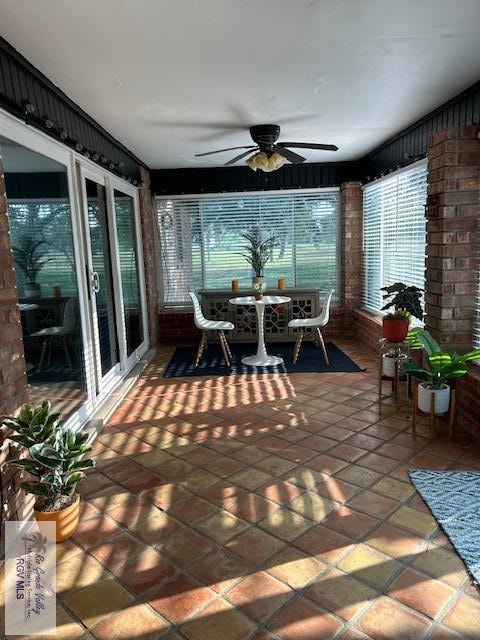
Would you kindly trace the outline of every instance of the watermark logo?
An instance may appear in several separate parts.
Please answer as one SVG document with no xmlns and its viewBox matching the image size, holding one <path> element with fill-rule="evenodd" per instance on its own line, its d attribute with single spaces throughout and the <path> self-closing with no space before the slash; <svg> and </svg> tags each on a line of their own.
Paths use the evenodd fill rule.
<svg viewBox="0 0 480 640">
<path fill-rule="evenodd" d="M 34 520 L 25 521 L 10 521 L 5 523 L 5 635 L 39 635 L 54 634 L 56 625 L 56 598 L 55 591 L 56 567 L 55 522 L 43 522 L 39 523 Z"/>
</svg>

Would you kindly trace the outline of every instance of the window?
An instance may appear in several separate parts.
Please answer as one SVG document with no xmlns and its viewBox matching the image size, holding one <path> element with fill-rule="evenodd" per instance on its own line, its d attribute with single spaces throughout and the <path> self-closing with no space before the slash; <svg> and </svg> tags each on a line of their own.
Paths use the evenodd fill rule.
<svg viewBox="0 0 480 640">
<path fill-rule="evenodd" d="M 383 304 L 380 288 L 399 281 L 424 289 L 425 279 L 426 232 L 425 206 L 427 190 L 427 164 L 423 162 L 414 167 L 368 185 L 364 189 L 364 227 L 363 232 L 364 266 L 364 284 L 363 305 L 368 311 L 379 312 Z"/>
<path fill-rule="evenodd" d="M 54 286 L 65 296 L 77 296 L 77 289 L 72 235 L 70 223 L 70 205 L 68 199 L 11 199 L 8 203 L 8 211 L 11 224 L 12 245 L 17 259 L 29 252 L 35 253 L 39 262 L 43 266 L 39 270 L 43 296 L 52 296 Z M 16 266 L 17 287 L 21 298 L 25 293 L 25 287 L 28 281 L 25 269 L 21 267 L 22 262 Z"/>
<path fill-rule="evenodd" d="M 321 190 L 313 192 L 245 194 L 157 200 L 158 221 L 160 230 L 164 297 L 165 305 L 183 304 L 188 301 L 188 289 L 226 289 L 233 278 L 238 279 L 241 287 L 248 288 L 251 284 L 252 271 L 244 258 L 240 255 L 244 241 L 240 233 L 259 227 L 265 239 L 274 233 L 279 243 L 265 269 L 267 286 L 276 287 L 278 277 L 285 277 L 288 286 L 317 287 L 324 291 L 337 287 L 338 262 L 337 239 L 339 201 L 338 190 Z"/>
</svg>

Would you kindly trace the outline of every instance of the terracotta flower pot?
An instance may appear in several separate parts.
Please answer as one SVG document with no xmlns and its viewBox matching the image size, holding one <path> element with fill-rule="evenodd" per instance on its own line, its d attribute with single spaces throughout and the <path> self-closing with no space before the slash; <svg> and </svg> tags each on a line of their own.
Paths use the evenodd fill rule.
<svg viewBox="0 0 480 640">
<path fill-rule="evenodd" d="M 396 343 L 403 342 L 407 336 L 409 327 L 409 321 L 407 318 L 401 319 L 395 319 L 383 318 L 383 337 L 389 342 Z"/>
<path fill-rule="evenodd" d="M 79 519 L 79 514 L 80 496 L 77 494 L 75 501 L 67 507 L 56 511 L 46 512 L 34 510 L 34 514 L 36 519 L 39 523 L 44 522 L 56 522 L 56 537 L 55 542 L 61 542 L 71 537 L 78 527 Z M 42 531 L 41 523 L 39 525 L 40 531 Z"/>
<path fill-rule="evenodd" d="M 255 293 L 255 299 L 260 301 L 263 300 L 263 294 Z"/>
</svg>

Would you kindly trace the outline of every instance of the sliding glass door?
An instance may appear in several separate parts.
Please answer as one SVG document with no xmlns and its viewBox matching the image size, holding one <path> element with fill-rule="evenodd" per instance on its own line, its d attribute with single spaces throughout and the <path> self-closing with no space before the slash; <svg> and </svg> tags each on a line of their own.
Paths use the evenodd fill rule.
<svg viewBox="0 0 480 640">
<path fill-rule="evenodd" d="M 136 190 L 130 190 L 120 181 L 94 172 L 84 166 L 79 166 L 78 173 L 82 195 L 84 236 L 89 309 L 93 340 L 93 355 L 96 383 L 96 393 L 100 396 L 111 388 L 113 382 L 134 364 L 144 353 L 147 345 L 146 338 L 145 292 L 140 258 L 141 254 Z"/>
<path fill-rule="evenodd" d="M 76 428 L 85 423 L 121 380 L 142 357 L 148 348 L 142 247 L 140 230 L 138 190 L 58 142 L 48 139 L 0 111 L 0 149 L 3 159 L 14 264 L 19 303 L 18 316 L 22 325 L 29 400 L 36 405 L 49 398 L 55 411 L 61 411 L 64 424 Z"/>
<path fill-rule="evenodd" d="M 135 210 L 135 197 L 115 188 L 113 192 L 115 217 L 116 234 L 118 247 L 118 261 L 123 303 L 123 319 L 125 331 L 125 347 L 127 360 L 138 358 L 140 351 L 146 340 L 144 299 L 142 283 L 142 274 L 140 258 L 140 237 Z"/>
</svg>

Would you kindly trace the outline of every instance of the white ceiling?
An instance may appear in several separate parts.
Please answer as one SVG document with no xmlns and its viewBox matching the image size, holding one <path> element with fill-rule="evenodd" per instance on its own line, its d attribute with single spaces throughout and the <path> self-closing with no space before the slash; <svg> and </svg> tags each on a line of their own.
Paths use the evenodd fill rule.
<svg viewBox="0 0 480 640">
<path fill-rule="evenodd" d="M 195 159 L 195 153 L 251 143 L 247 126 L 270 121 L 282 125 L 282 139 L 330 143 L 340 146 L 339 152 L 307 152 L 309 162 L 356 159 L 480 78 L 480 0 L 81 0 L 0 0 L 0 33 L 105 128 L 153 168 L 220 166 L 236 152 Z"/>
</svg>

